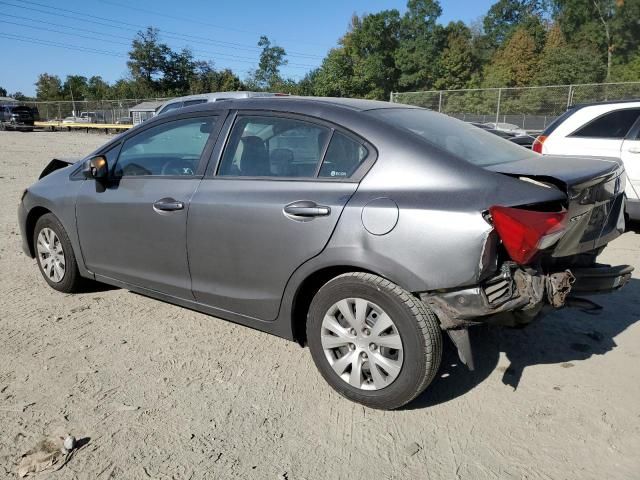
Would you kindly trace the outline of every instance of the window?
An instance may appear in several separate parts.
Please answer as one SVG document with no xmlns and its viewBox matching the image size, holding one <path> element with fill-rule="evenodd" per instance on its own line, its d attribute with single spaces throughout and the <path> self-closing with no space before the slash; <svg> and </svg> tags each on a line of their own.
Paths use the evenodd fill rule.
<svg viewBox="0 0 640 480">
<path fill-rule="evenodd" d="M 218 176 L 281 177 L 314 177 L 330 133 L 328 128 L 297 120 L 279 117 L 240 117 L 232 129 L 229 141 L 224 153 Z"/>
<path fill-rule="evenodd" d="M 113 146 L 107 151 L 102 154 L 106 159 L 109 171 L 111 172 L 115 170 L 114 169 L 118 156 L 119 151 L 122 143 L 118 143 L 117 145 Z"/>
<path fill-rule="evenodd" d="M 205 99 L 196 99 L 194 100 L 189 100 L 184 102 L 183 107 L 205 103 L 208 101 Z"/>
<path fill-rule="evenodd" d="M 364 146 L 342 133 L 335 131 L 332 137 L 319 173 L 319 177 L 338 178 L 348 178 L 354 173 L 366 157 L 368 152 Z"/>
<path fill-rule="evenodd" d="M 182 107 L 182 102 L 176 102 L 167 105 L 158 112 L 158 114 L 165 113 L 172 110 L 177 109 Z"/>
<path fill-rule="evenodd" d="M 414 133 L 436 147 L 472 164 L 482 166 L 518 161 L 533 155 L 531 151 L 477 127 L 445 115 L 424 109 L 416 108 L 383 108 L 365 112 L 391 125 Z"/>
<path fill-rule="evenodd" d="M 216 119 L 211 117 L 200 117 L 174 121 L 158 125 L 136 135 L 125 142 L 120 153 L 115 169 L 115 176 L 169 175 L 194 176 L 197 169 L 202 152 L 215 124 Z"/>
<path fill-rule="evenodd" d="M 579 129 L 570 136 L 574 137 L 587 137 L 596 138 L 623 139 L 627 134 L 640 114 L 640 109 L 624 109 L 611 112 L 595 119 L 583 127 Z"/>
</svg>

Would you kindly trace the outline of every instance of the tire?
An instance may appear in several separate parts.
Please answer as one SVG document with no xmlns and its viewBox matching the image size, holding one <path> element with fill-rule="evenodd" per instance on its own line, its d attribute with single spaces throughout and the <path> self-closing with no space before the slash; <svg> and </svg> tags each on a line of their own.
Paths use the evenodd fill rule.
<svg viewBox="0 0 640 480">
<path fill-rule="evenodd" d="M 40 217 L 35 225 L 33 241 L 35 254 L 41 274 L 50 287 L 65 293 L 74 293 L 79 291 L 83 280 L 79 273 L 77 264 L 72 246 L 65 229 L 55 215 L 49 213 Z M 49 248 L 45 248 L 41 242 L 41 234 L 45 245 L 49 244 Z M 64 263 L 61 276 L 59 267 L 60 263 Z M 53 257 L 48 263 L 45 258 Z M 55 261 L 61 258 L 62 262 Z M 56 263 L 57 267 L 51 264 Z M 54 236 L 49 233 L 53 232 Z"/>
<path fill-rule="evenodd" d="M 372 274 L 357 272 L 341 275 L 326 283 L 314 297 L 310 306 L 307 323 L 307 340 L 313 360 L 323 377 L 338 393 L 351 400 L 375 409 L 392 410 L 407 404 L 425 390 L 437 373 L 442 355 L 442 335 L 437 317 L 425 304 L 400 287 L 381 277 Z M 361 334 L 348 325 L 363 326 Z M 351 313 L 348 320 L 342 312 L 346 307 Z M 379 341 L 380 345 L 367 343 L 371 340 Z M 392 345 L 399 348 L 387 347 L 382 344 Z"/>
</svg>

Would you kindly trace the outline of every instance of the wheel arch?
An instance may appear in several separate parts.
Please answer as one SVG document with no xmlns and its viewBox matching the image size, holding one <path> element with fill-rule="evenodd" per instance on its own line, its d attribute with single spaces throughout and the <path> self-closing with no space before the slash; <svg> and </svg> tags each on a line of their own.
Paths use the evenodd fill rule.
<svg viewBox="0 0 640 480">
<path fill-rule="evenodd" d="M 358 272 L 367 273 L 379 276 L 389 281 L 393 281 L 383 274 L 372 269 L 352 264 L 343 264 L 322 267 L 308 274 L 299 284 L 295 292 L 291 303 L 290 318 L 290 324 L 293 340 L 302 346 L 306 344 L 306 330 L 307 314 L 312 300 L 321 287 L 334 278 L 345 273 Z"/>
<path fill-rule="evenodd" d="M 25 230 L 27 237 L 27 243 L 29 250 L 31 258 L 35 258 L 35 241 L 34 237 L 36 224 L 39 218 L 46 214 L 53 213 L 48 209 L 41 206 L 36 206 L 31 208 L 27 215 L 25 225 Z"/>
</svg>

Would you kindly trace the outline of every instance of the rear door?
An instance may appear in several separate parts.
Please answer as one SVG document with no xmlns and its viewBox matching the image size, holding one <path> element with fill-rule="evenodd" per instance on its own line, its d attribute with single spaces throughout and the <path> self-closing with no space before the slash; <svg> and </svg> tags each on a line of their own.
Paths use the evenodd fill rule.
<svg viewBox="0 0 640 480">
<path fill-rule="evenodd" d="M 76 208 L 77 225 L 83 257 L 88 268 L 96 274 L 178 297 L 192 299 L 186 248 L 186 226 L 190 200 L 204 174 L 204 159 L 209 157 L 216 132 L 217 117 L 192 114 L 142 129 L 105 153 L 113 178 L 105 186 L 93 180 L 85 180 L 77 197 Z"/>
<path fill-rule="evenodd" d="M 193 292 L 198 301 L 217 308 L 263 320 L 275 320 L 287 280 L 302 263 L 320 253 L 328 241 L 346 203 L 357 189 L 358 181 L 374 157 L 373 148 L 360 139 L 318 120 L 300 116 L 250 112 L 230 117 L 226 130 L 226 147 L 217 147 L 210 167 L 211 171 L 201 183 L 191 202 L 188 224 L 188 250 Z"/>
</svg>

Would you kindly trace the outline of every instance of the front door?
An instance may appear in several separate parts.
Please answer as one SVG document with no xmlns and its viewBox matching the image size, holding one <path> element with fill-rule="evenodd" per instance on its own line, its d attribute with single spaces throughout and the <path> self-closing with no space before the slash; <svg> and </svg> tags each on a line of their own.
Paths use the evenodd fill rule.
<svg viewBox="0 0 640 480">
<path fill-rule="evenodd" d="M 173 296 L 192 299 L 186 249 L 186 225 L 190 200 L 202 178 L 204 152 L 216 123 L 215 117 L 198 116 L 169 121 L 140 131 L 107 153 L 112 179 L 104 185 L 86 179 L 77 198 L 76 215 L 82 253 L 88 269 L 97 275 L 111 278 Z"/>
<path fill-rule="evenodd" d="M 193 293 L 199 302 L 224 310 L 267 321 L 275 319 L 287 281 L 299 266 L 322 251 L 329 239 L 345 205 L 358 186 L 354 176 L 367 156 L 367 150 L 359 140 L 320 123 L 300 117 L 265 115 L 239 115 L 231 129 L 218 171 L 203 180 L 192 200 L 188 223 L 188 247 Z"/>
</svg>

